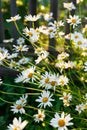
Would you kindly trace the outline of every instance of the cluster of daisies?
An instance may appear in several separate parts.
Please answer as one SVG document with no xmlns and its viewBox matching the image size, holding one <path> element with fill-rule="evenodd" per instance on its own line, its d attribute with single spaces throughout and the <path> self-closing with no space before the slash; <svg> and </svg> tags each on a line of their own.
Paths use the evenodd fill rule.
<svg viewBox="0 0 87 130">
<path fill-rule="evenodd" d="M 48 124 L 54 128 L 56 128 L 59 130 L 67 130 L 69 126 L 69 128 L 74 128 L 74 118 L 77 114 L 79 115 L 87 111 L 87 100 L 86 85 L 87 79 L 86 81 L 87 63 L 86 59 L 87 53 L 87 23 L 79 32 L 79 27 L 81 27 L 81 21 L 82 23 L 80 16 L 76 15 L 72 16 L 73 15 L 69 15 L 69 18 L 66 19 L 67 24 L 68 24 L 72 27 L 74 31 L 66 35 L 63 30 L 65 25 L 64 21 L 62 20 L 51 22 L 52 17 L 53 13 L 48 13 L 50 14 L 40 14 L 32 16 L 33 15 L 27 15 L 24 17 L 24 21 L 27 22 L 32 21 L 33 25 L 34 25 L 34 22 L 38 20 L 43 16 L 44 20 L 47 21 L 48 25 L 42 25 L 38 27 L 34 28 L 34 26 L 32 27 L 31 28 L 25 27 L 21 33 L 16 22 L 16 21 L 21 19 L 21 16 L 19 14 L 6 20 L 8 22 L 12 22 L 16 25 L 17 29 L 21 36 L 16 41 L 15 45 L 12 46 L 12 53 L 7 50 L 6 48 L 1 48 L 0 46 L 0 65 L 8 67 L 15 70 L 19 71 L 19 73 L 14 80 L 15 83 L 23 83 L 28 86 L 23 87 L 19 86 L 16 87 L 27 90 L 31 90 L 30 93 L 27 92 L 21 96 L 16 101 L 12 103 L 10 111 L 14 114 L 20 114 L 19 118 L 15 117 L 12 124 L 7 125 L 8 130 L 23 130 L 29 122 L 28 120 L 24 120 L 22 123 L 22 115 L 27 116 L 27 115 L 31 116 L 31 118 L 36 123 L 40 123 L 40 122 L 44 123 L 44 125 Z M 74 58 L 71 58 L 70 50 L 66 49 L 64 45 L 65 49 L 61 49 L 58 53 L 57 57 L 55 57 L 51 56 L 47 49 L 45 49 L 43 45 L 43 41 L 41 41 L 41 36 L 45 37 L 49 37 L 51 39 L 55 37 L 56 41 L 62 40 L 63 41 L 60 41 L 65 43 L 68 39 L 69 40 L 73 50 L 75 52 L 76 56 L 74 54 Z M 75 81 L 74 76 L 72 78 L 72 73 L 74 70 L 77 72 L 75 78 L 78 76 L 77 80 L 80 79 L 83 85 L 85 90 L 81 92 L 77 90 L 81 88 L 75 84 L 74 79 Z M 29 50 L 30 49 L 28 45 L 26 45 L 26 40 L 28 40 L 30 44 L 31 43 L 34 48 L 34 53 L 36 56 L 34 60 L 30 57 L 23 54 L 28 54 Z M 71 2 L 67 2 L 69 3 L 63 3 L 64 8 L 65 8 L 69 11 L 73 10 L 77 10 L 76 9 L 75 5 Z M 14 39 L 12 38 L 7 40 L 3 40 L 4 43 L 10 43 L 14 41 Z M 28 109 L 32 109 L 34 111 L 32 115 L 30 115 Z M 59 105 L 60 103 L 60 109 L 57 110 L 55 106 Z M 78 4 L 84 0 L 76 0 L 77 4 Z M 1 84 L 5 85 L 4 84 L 1 78 L 0 81 L 0 86 Z M 49 118 L 49 122 L 46 122 L 46 118 Z M 82 73 L 80 74 L 82 75 L 78 75 L 78 72 Z M 32 100 L 31 96 L 35 97 Z M 75 114 L 72 113 L 72 108 L 73 110 Z M 78 54 L 78 51 L 80 51 L 80 54 Z M 87 18 L 83 18 L 86 20 Z"/>
</svg>

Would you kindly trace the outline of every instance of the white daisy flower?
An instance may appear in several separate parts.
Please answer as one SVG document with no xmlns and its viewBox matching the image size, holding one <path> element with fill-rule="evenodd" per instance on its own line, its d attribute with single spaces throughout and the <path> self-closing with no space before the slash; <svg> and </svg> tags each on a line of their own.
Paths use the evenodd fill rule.
<svg viewBox="0 0 87 130">
<path fill-rule="evenodd" d="M 40 17 L 39 13 L 38 15 L 33 15 L 33 17 L 30 13 L 30 15 L 25 16 L 25 21 L 37 21 Z"/>
<path fill-rule="evenodd" d="M 12 38 L 8 39 L 4 39 L 3 42 L 4 43 L 11 43 L 15 40 Z"/>
<path fill-rule="evenodd" d="M 14 48 L 13 49 L 15 52 L 19 52 L 28 51 L 29 47 L 28 49 L 27 45 L 23 45 L 19 44 L 21 45 L 16 46 L 18 45 L 13 45 Z"/>
<path fill-rule="evenodd" d="M 28 96 L 26 93 L 25 95 L 21 95 L 23 96 L 19 98 L 21 99 L 19 99 L 21 103 L 21 104 L 26 105 Z"/>
<path fill-rule="evenodd" d="M 74 124 L 71 122 L 70 122 L 73 118 L 70 117 L 70 114 L 66 115 L 65 115 L 63 111 L 60 117 L 58 113 L 57 113 L 53 116 L 55 116 L 52 120 L 51 118 L 50 125 L 54 127 L 54 128 L 58 128 L 58 130 L 67 130 L 67 126 L 70 126 Z"/>
<path fill-rule="evenodd" d="M 45 116 L 45 114 L 43 110 L 38 109 L 38 114 L 36 114 L 32 117 L 34 117 L 34 121 L 39 123 L 39 122 L 44 120 Z"/>
<path fill-rule="evenodd" d="M 13 119 L 13 124 L 9 124 L 8 128 L 7 126 L 8 130 L 23 130 L 28 123 L 27 119 L 26 121 L 25 119 L 22 123 L 22 120 L 20 116 L 18 120 L 16 117 Z"/>
<path fill-rule="evenodd" d="M 18 61 L 19 66 L 20 64 L 24 64 L 23 65 L 28 63 L 28 62 L 32 60 L 26 57 L 24 57 Z"/>
<path fill-rule="evenodd" d="M 35 75 L 34 76 L 36 67 L 34 66 L 30 67 L 30 68 L 23 71 L 22 72 L 23 78 L 24 76 L 24 81 L 22 82 L 28 82 L 30 80 L 33 82 L 35 80 L 36 76 Z"/>
<path fill-rule="evenodd" d="M 17 40 L 17 44 L 20 45 L 24 43 L 25 41 L 25 40 L 23 37 L 19 37 Z"/>
<path fill-rule="evenodd" d="M 61 20 L 59 21 L 49 22 L 49 24 L 47 25 L 54 27 L 56 29 L 60 29 L 58 28 L 64 26 L 64 22 Z"/>
<path fill-rule="evenodd" d="M 69 24 L 73 26 L 74 29 L 78 24 L 82 23 L 81 22 L 81 18 L 80 20 L 79 16 L 74 15 L 74 16 L 69 15 L 69 19 L 67 19 L 67 23 L 71 23 Z"/>
<path fill-rule="evenodd" d="M 64 8 L 68 9 L 70 12 L 73 8 L 75 10 L 76 9 L 75 5 L 71 2 L 67 2 L 69 3 L 63 3 Z"/>
<path fill-rule="evenodd" d="M 24 83 L 29 81 L 30 80 L 33 82 L 37 76 L 35 75 L 34 75 L 36 67 L 32 67 L 34 66 L 30 67 L 30 68 L 25 70 L 20 73 L 22 74 L 19 74 L 17 78 L 15 80 L 16 83 L 20 82 L 24 82 Z"/>
<path fill-rule="evenodd" d="M 41 97 L 40 95 L 38 100 L 37 98 L 36 101 L 37 102 L 41 103 L 37 106 L 40 107 L 44 107 L 45 109 L 47 105 L 48 106 L 51 107 L 52 105 L 51 101 L 54 101 L 54 99 L 50 98 L 54 95 L 52 93 L 51 96 L 49 91 L 44 91 L 41 93 Z"/>
<path fill-rule="evenodd" d="M 41 47 L 39 47 L 35 49 L 35 53 L 38 55 L 39 55 L 45 50 Z"/>
<path fill-rule="evenodd" d="M 0 86 L 3 82 L 1 78 L 0 77 Z"/>
<path fill-rule="evenodd" d="M 48 57 L 49 53 L 50 52 L 44 51 L 43 50 L 40 54 L 39 56 L 38 54 L 38 58 L 35 60 L 36 64 L 38 64 L 43 60 L 44 60 Z"/>
<path fill-rule="evenodd" d="M 10 110 L 13 111 L 14 114 L 19 112 L 20 114 L 24 114 L 25 113 L 25 109 L 23 108 L 26 104 L 24 101 L 23 103 L 21 99 L 20 99 L 16 101 L 17 102 L 13 104 L 15 105 L 11 106 L 12 109 Z"/>
<path fill-rule="evenodd" d="M 57 61 L 59 62 L 55 63 L 55 67 L 61 69 L 61 73 L 63 69 L 67 69 L 68 67 L 68 66 L 67 62 L 61 61 L 62 62 Z"/>
<path fill-rule="evenodd" d="M 11 22 L 14 21 L 14 22 L 21 19 L 21 15 L 20 17 L 19 14 L 13 17 L 10 18 L 12 19 L 6 19 L 7 22 Z"/>
<path fill-rule="evenodd" d="M 82 30 L 83 33 L 87 32 L 87 23 L 84 28 Z"/>
<path fill-rule="evenodd" d="M 69 54 L 65 52 L 60 53 L 62 54 L 58 54 L 57 59 L 58 60 L 63 60 L 68 57 L 69 57 Z"/>
<path fill-rule="evenodd" d="M 6 58 L 7 58 L 9 54 L 7 50 L 2 52 L 0 50 L 0 61 L 2 61 Z"/>
<path fill-rule="evenodd" d="M 76 31 L 73 33 L 71 33 L 71 40 L 75 41 L 74 42 L 78 40 L 79 38 L 83 38 L 83 37 L 82 33 L 76 32 Z"/>
<path fill-rule="evenodd" d="M 68 63 L 67 63 L 69 68 L 71 68 L 71 69 L 75 67 L 75 63 L 72 61 L 68 61 Z"/>
<path fill-rule="evenodd" d="M 87 98 L 87 92 L 85 95 L 85 98 Z"/>
<path fill-rule="evenodd" d="M 76 0 L 76 3 L 79 4 L 81 2 L 83 2 L 83 0 Z"/>
<path fill-rule="evenodd" d="M 15 60 L 11 60 L 9 64 L 9 67 L 12 68 L 17 68 L 18 64 Z"/>
<path fill-rule="evenodd" d="M 84 48 L 87 47 L 87 42 L 86 44 L 87 40 L 85 38 L 81 38 L 80 36 L 80 38 L 76 40 L 74 44 L 75 44 L 76 47 Z M 86 40 L 86 41 L 85 42 L 85 40 Z"/>
<path fill-rule="evenodd" d="M 66 76 L 62 75 L 60 75 L 58 79 L 58 85 L 63 86 L 68 84 L 69 80 Z"/>
<path fill-rule="evenodd" d="M 53 88 L 55 92 L 56 87 L 58 84 L 58 75 L 54 74 L 51 74 L 50 79 L 49 83 L 50 81 L 50 86 L 49 84 L 48 89 Z"/>
<path fill-rule="evenodd" d="M 76 106 L 75 110 L 78 111 L 79 115 L 84 109 L 84 104 L 82 103 L 83 104 L 76 105 Z"/>
<path fill-rule="evenodd" d="M 56 28 L 51 26 L 49 28 L 48 26 L 48 31 L 50 38 L 54 38 L 55 36 Z"/>
<path fill-rule="evenodd" d="M 22 74 L 20 74 L 16 77 L 18 78 L 15 78 L 15 83 L 23 82 L 25 78 Z"/>
<path fill-rule="evenodd" d="M 87 102 L 85 103 L 84 104 L 84 110 L 87 110 Z"/>
<path fill-rule="evenodd" d="M 8 59 L 10 59 L 17 58 L 18 54 L 19 53 L 11 53 L 13 54 L 9 54 L 7 58 Z"/>
<path fill-rule="evenodd" d="M 58 98 L 61 100 L 63 100 L 64 106 L 69 106 L 70 104 L 71 99 L 72 101 L 72 95 L 69 93 L 63 92 L 63 97 Z"/>
<path fill-rule="evenodd" d="M 33 42 L 37 42 L 38 38 L 38 33 L 36 32 L 37 31 L 32 28 L 28 29 L 27 26 L 24 30 L 23 28 L 23 34 L 26 34 L 24 35 L 29 36 L 30 40 Z"/>
<path fill-rule="evenodd" d="M 45 87 L 47 89 L 49 89 L 50 84 L 49 80 L 50 82 L 50 75 L 51 77 L 50 73 L 46 72 L 44 72 L 46 73 L 41 75 L 40 86 Z"/>
<path fill-rule="evenodd" d="M 47 35 L 49 34 L 48 29 L 49 28 L 45 26 L 41 26 L 39 27 L 40 33 Z"/>
<path fill-rule="evenodd" d="M 87 62 L 84 63 L 85 67 L 84 65 L 84 70 L 86 73 L 87 69 Z"/>
<path fill-rule="evenodd" d="M 53 15 L 53 13 L 51 11 L 50 13 L 44 14 L 44 19 L 47 21 L 51 20 Z"/>
</svg>

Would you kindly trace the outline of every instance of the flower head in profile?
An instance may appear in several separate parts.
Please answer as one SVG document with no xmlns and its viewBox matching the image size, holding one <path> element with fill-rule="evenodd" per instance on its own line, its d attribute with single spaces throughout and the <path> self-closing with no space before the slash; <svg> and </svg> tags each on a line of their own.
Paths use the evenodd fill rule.
<svg viewBox="0 0 87 130">
<path fill-rule="evenodd" d="M 76 3 L 79 4 L 81 2 L 83 2 L 83 0 L 76 0 Z"/>
<path fill-rule="evenodd" d="M 1 78 L 0 77 L 0 86 L 3 82 Z"/>
<path fill-rule="evenodd" d="M 27 57 L 24 57 L 22 58 L 18 61 L 19 66 L 20 65 L 22 64 L 22 65 L 26 64 L 30 61 L 32 60 Z"/>
<path fill-rule="evenodd" d="M 85 62 L 84 65 L 84 71 L 87 71 L 87 62 Z"/>
<path fill-rule="evenodd" d="M 87 23 L 84 28 L 82 30 L 83 33 L 87 32 Z"/>
<path fill-rule="evenodd" d="M 64 8 L 65 8 L 69 10 L 75 9 L 73 10 L 77 9 L 76 8 L 72 2 L 67 2 L 69 3 L 63 3 Z"/>
<path fill-rule="evenodd" d="M 30 68 L 25 70 L 20 73 L 22 74 L 19 74 L 17 78 L 15 80 L 16 83 L 21 82 L 25 82 L 23 83 L 27 82 L 26 83 L 30 81 L 31 80 L 33 82 L 37 76 L 33 74 L 35 74 L 35 70 L 36 68 L 37 67 L 33 66 L 31 67 Z"/>
<path fill-rule="evenodd" d="M 40 53 L 37 54 L 39 54 L 36 60 L 35 59 L 36 64 L 39 64 L 41 61 L 46 60 L 47 56 L 48 58 L 49 52 L 44 50 Z"/>
<path fill-rule="evenodd" d="M 42 95 L 38 97 L 40 98 L 36 99 L 36 103 L 37 102 L 41 103 L 37 106 L 40 107 L 44 107 L 45 109 L 47 105 L 48 106 L 51 107 L 52 105 L 51 101 L 54 101 L 54 99 L 50 98 L 54 95 L 51 94 L 51 96 L 49 91 L 44 91 L 40 94 Z"/>
<path fill-rule="evenodd" d="M 66 113 L 62 112 L 61 116 L 57 113 L 54 115 L 55 117 L 51 119 L 50 124 L 52 126 L 55 128 L 58 128 L 58 130 L 67 130 L 67 126 L 70 126 L 74 124 L 71 122 L 70 122 L 73 118 L 70 117 L 70 114 L 66 115 L 64 114 Z"/>
<path fill-rule="evenodd" d="M 39 124 L 39 122 L 44 120 L 45 116 L 45 114 L 43 110 L 38 109 L 38 114 L 36 114 L 33 116 L 36 123 L 37 121 Z"/>
<path fill-rule="evenodd" d="M 63 60 L 68 57 L 69 57 L 69 54 L 65 52 L 60 53 L 62 54 L 58 54 L 57 59 L 59 60 Z"/>
<path fill-rule="evenodd" d="M 71 23 L 69 24 L 73 26 L 74 29 L 78 24 L 82 23 L 81 22 L 81 18 L 80 20 L 79 16 L 75 15 L 73 16 L 69 15 L 69 19 L 67 19 L 67 23 Z"/>
<path fill-rule="evenodd" d="M 21 19 L 21 16 L 18 15 L 20 14 L 16 15 L 13 17 L 10 18 L 12 19 L 6 19 L 7 22 L 12 22 L 13 21 L 14 22 Z"/>
<path fill-rule="evenodd" d="M 37 21 L 40 17 L 39 13 L 38 15 L 33 15 L 33 17 L 30 13 L 30 15 L 25 16 L 25 21 Z"/>
<path fill-rule="evenodd" d="M 47 21 L 51 20 L 53 15 L 53 13 L 51 11 L 50 13 L 44 14 L 44 19 Z"/>
<path fill-rule="evenodd" d="M 0 51 L 0 61 L 2 61 L 6 58 L 7 58 L 9 54 L 8 51 L 9 50 L 4 50 L 6 51 Z"/>
<path fill-rule="evenodd" d="M 28 51 L 29 47 L 28 49 L 27 45 L 23 45 L 21 44 L 19 45 L 13 45 L 14 48 L 12 49 L 16 52 L 23 52 Z"/>
<path fill-rule="evenodd" d="M 12 43 L 14 40 L 14 38 L 9 38 L 11 39 L 5 39 L 4 38 L 3 43 Z"/>
<path fill-rule="evenodd" d="M 13 119 L 13 124 L 9 124 L 8 128 L 7 126 L 8 130 L 23 130 L 28 123 L 27 119 L 26 121 L 25 119 L 22 123 L 22 120 L 20 116 L 18 120 L 16 117 Z"/>
</svg>

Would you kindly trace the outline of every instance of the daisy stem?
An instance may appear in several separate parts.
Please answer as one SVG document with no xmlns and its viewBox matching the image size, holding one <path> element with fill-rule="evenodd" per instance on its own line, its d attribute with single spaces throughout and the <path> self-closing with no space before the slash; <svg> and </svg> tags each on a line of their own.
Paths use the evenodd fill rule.
<svg viewBox="0 0 87 130">
<path fill-rule="evenodd" d="M 9 104 L 13 104 L 13 102 L 10 102 L 0 97 L 0 100 L 4 102 Z"/>
<path fill-rule="evenodd" d="M 32 90 L 38 91 L 42 92 L 42 90 L 33 88 L 20 86 L 11 85 L 11 84 L 2 83 L 2 85 L 4 85 L 8 87 L 12 86 L 13 87 L 18 88 L 22 88 Z"/>
</svg>

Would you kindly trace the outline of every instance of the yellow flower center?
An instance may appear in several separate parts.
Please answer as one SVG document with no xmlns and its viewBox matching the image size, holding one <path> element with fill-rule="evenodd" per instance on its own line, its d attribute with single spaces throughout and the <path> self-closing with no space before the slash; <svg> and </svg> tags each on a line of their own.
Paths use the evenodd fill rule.
<svg viewBox="0 0 87 130">
<path fill-rule="evenodd" d="M 12 129 L 14 130 L 19 130 L 21 128 L 18 126 L 14 128 Z"/>
<path fill-rule="evenodd" d="M 19 42 L 23 42 L 20 38 Z"/>
<path fill-rule="evenodd" d="M 16 66 L 16 64 L 17 63 L 13 62 L 12 61 L 11 66 L 15 67 L 13 66 Z"/>
<path fill-rule="evenodd" d="M 78 41 L 78 45 L 81 45 L 82 43 L 82 41 Z"/>
<path fill-rule="evenodd" d="M 87 104 L 83 107 L 86 109 L 87 109 Z"/>
<path fill-rule="evenodd" d="M 45 83 L 48 83 L 49 82 L 49 78 L 46 78 L 45 81 Z"/>
<path fill-rule="evenodd" d="M 38 114 L 38 118 L 42 118 L 42 114 Z"/>
<path fill-rule="evenodd" d="M 51 84 L 53 86 L 57 85 L 56 84 L 56 81 L 52 81 Z"/>
<path fill-rule="evenodd" d="M 46 103 L 48 100 L 47 96 L 46 98 L 45 96 L 42 100 L 43 103 Z"/>
<path fill-rule="evenodd" d="M 79 112 L 81 109 L 81 107 L 78 107 Z"/>
<path fill-rule="evenodd" d="M 32 78 L 33 74 L 32 72 L 28 74 L 28 78 Z"/>
<path fill-rule="evenodd" d="M 22 107 L 22 105 L 19 105 L 16 107 L 19 111 Z"/>
<path fill-rule="evenodd" d="M 13 16 L 12 21 L 16 21 L 16 17 L 15 19 Z"/>
<path fill-rule="evenodd" d="M 59 119 L 58 124 L 60 127 L 66 126 L 65 125 L 65 120 L 63 119 Z"/>
<path fill-rule="evenodd" d="M 65 55 L 61 55 L 61 58 L 65 58 Z"/>
<path fill-rule="evenodd" d="M 33 35 L 33 33 L 32 32 L 28 32 L 28 34 L 31 38 Z"/>
<path fill-rule="evenodd" d="M 53 32 L 53 29 L 50 29 L 49 32 Z"/>
<path fill-rule="evenodd" d="M 68 100 L 68 96 L 64 96 L 64 100 Z"/>
<path fill-rule="evenodd" d="M 61 84 L 64 84 L 64 80 L 62 78 L 60 81 Z"/>
<path fill-rule="evenodd" d="M 75 35 L 75 39 L 76 39 L 80 36 L 77 35 Z"/>
<path fill-rule="evenodd" d="M 39 47 L 36 51 L 39 53 L 42 51 L 41 47 L 40 49 Z"/>
<path fill-rule="evenodd" d="M 36 29 L 36 32 L 40 32 L 40 30 L 38 29 Z"/>
<path fill-rule="evenodd" d="M 22 46 L 19 46 L 18 49 L 20 52 L 22 50 Z"/>
<path fill-rule="evenodd" d="M 76 23 L 76 19 L 74 17 L 72 20 L 73 25 L 74 24 Z"/>
</svg>

